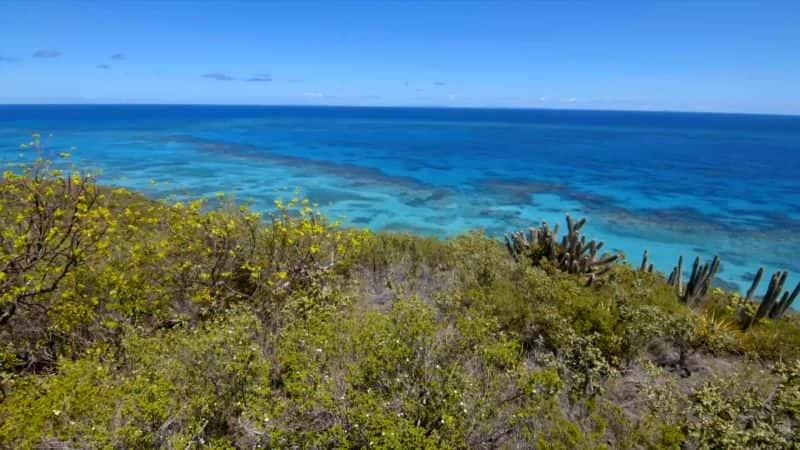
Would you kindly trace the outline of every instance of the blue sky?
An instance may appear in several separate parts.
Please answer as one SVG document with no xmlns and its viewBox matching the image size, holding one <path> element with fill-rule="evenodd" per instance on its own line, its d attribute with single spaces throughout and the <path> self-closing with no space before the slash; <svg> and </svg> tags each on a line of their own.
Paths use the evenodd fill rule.
<svg viewBox="0 0 800 450">
<path fill-rule="evenodd" d="M 797 1 L 709 2 L 559 2 L 285 2 L 57 2 L 0 0 L 0 103 L 155 103 L 413 105 L 670 110 L 738 112 L 800 113 L 800 5 Z"/>
</svg>

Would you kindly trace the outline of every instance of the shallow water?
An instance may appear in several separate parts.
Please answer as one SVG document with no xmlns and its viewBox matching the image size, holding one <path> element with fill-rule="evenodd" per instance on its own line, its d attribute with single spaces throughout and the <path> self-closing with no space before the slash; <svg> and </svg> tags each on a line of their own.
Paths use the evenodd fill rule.
<svg viewBox="0 0 800 450">
<path fill-rule="evenodd" d="M 690 261 L 696 256 L 723 258 L 719 283 L 743 291 L 759 266 L 791 270 L 790 283 L 800 281 L 800 117 L 636 112 L 399 108 L 163 106 L 0 106 L 0 157 L 5 164 L 20 161 L 19 145 L 40 131 L 52 153 L 70 149 L 74 159 L 102 171 L 101 182 L 141 190 L 154 197 L 212 196 L 221 190 L 253 203 L 255 209 L 268 210 L 276 197 L 290 197 L 296 187 L 331 216 L 351 225 L 373 229 L 405 230 L 446 237 L 477 227 L 494 236 L 547 221 L 563 221 L 564 213 L 588 217 L 587 234 L 606 241 L 606 248 L 622 251 L 637 266 L 646 247 L 657 269 L 668 274 L 681 254 Z"/>
</svg>

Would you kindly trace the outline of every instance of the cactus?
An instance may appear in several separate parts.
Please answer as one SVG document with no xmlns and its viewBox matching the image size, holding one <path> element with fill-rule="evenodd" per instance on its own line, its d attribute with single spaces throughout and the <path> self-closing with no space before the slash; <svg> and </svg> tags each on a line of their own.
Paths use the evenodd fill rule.
<svg viewBox="0 0 800 450">
<path fill-rule="evenodd" d="M 516 261 L 527 259 L 532 265 L 538 265 L 543 258 L 547 260 L 560 270 L 570 273 L 588 275 L 588 285 L 612 269 L 613 263 L 619 259 L 619 255 L 606 253 L 597 255 L 605 243 L 593 240 L 587 242 L 586 236 L 581 235 L 580 230 L 586 223 L 586 218 L 575 221 L 568 214 L 566 218 L 567 232 L 559 240 L 559 225 L 557 224 L 551 229 L 548 223 L 544 221 L 539 228 L 530 228 L 527 233 L 520 231 L 505 236 L 505 241 L 508 251 Z M 720 267 L 720 258 L 717 256 L 702 265 L 699 257 L 695 258 L 690 276 L 687 282 L 683 284 L 683 256 L 681 256 L 667 279 L 668 284 L 675 287 L 680 300 L 691 306 L 697 306 L 707 294 Z M 779 319 L 800 295 L 800 281 L 791 293 L 783 290 L 789 272 L 778 272 L 773 274 L 768 289 L 755 313 L 745 317 L 744 308 L 740 309 L 740 319 L 745 330 L 762 318 Z M 744 299 L 745 304 L 752 300 L 764 274 L 763 266 L 758 271 Z M 649 251 L 645 249 L 639 270 L 643 272 L 654 272 L 654 266 L 649 259 Z"/>
<path fill-rule="evenodd" d="M 654 265 L 652 264 L 648 264 L 649 260 L 649 253 L 647 249 L 646 248 L 643 254 L 643 259 L 641 264 L 640 269 L 643 272 L 647 272 L 652 273 L 654 270 Z"/>
<path fill-rule="evenodd" d="M 782 301 L 778 310 L 775 318 L 780 318 L 791 306 L 797 297 L 800 296 L 800 280 L 790 295 L 786 297 L 785 301 Z"/>
<path fill-rule="evenodd" d="M 699 257 L 696 257 L 693 266 L 691 275 L 685 286 L 682 282 L 683 262 L 683 256 L 679 256 L 678 265 L 674 267 L 667 280 L 668 284 L 676 287 L 678 295 L 684 303 L 694 306 L 701 299 L 706 295 L 720 266 L 720 260 L 718 256 L 715 256 L 712 261 L 706 263 L 701 266 Z"/>
<path fill-rule="evenodd" d="M 696 257 L 690 278 L 686 284 L 682 299 L 686 303 L 690 305 L 695 305 L 699 299 L 705 296 L 708 291 L 719 268 L 720 260 L 718 256 L 715 256 L 712 261 L 700 266 L 700 257 Z"/>
<path fill-rule="evenodd" d="M 670 275 L 667 283 L 677 288 L 679 295 L 682 295 L 682 284 L 683 262 L 683 258 L 682 254 L 679 258 L 678 265 L 674 268 Z"/>
<path fill-rule="evenodd" d="M 762 278 L 764 272 L 764 268 L 760 267 L 755 277 L 751 286 L 746 295 L 745 300 L 750 300 L 755 292 Z"/>
<path fill-rule="evenodd" d="M 768 318 L 773 320 L 778 319 L 786 312 L 794 301 L 800 294 L 800 281 L 791 293 L 787 289 L 784 293 L 783 288 L 788 276 L 788 271 L 777 271 L 772 276 L 767 290 L 762 298 L 758 308 L 752 316 L 744 319 L 744 329 L 746 330 L 759 320 L 763 318 Z M 751 286 L 746 295 L 745 301 L 749 301 L 757 289 L 763 275 L 764 270 L 762 266 L 756 275 Z"/>
<path fill-rule="evenodd" d="M 581 235 L 580 230 L 586 223 L 586 218 L 575 221 L 567 214 L 566 218 L 567 232 L 560 240 L 558 236 L 559 228 L 558 223 L 551 229 L 547 222 L 543 222 L 539 228 L 530 228 L 527 235 L 521 231 L 512 233 L 505 236 L 506 246 L 513 258 L 518 261 L 523 258 L 528 258 L 533 265 L 537 265 L 543 258 L 549 261 L 557 268 L 568 273 L 588 275 L 589 284 L 610 270 L 613 262 L 618 259 L 619 255 L 606 253 L 598 255 L 604 244 L 594 240 L 587 241 L 586 236 Z"/>
</svg>

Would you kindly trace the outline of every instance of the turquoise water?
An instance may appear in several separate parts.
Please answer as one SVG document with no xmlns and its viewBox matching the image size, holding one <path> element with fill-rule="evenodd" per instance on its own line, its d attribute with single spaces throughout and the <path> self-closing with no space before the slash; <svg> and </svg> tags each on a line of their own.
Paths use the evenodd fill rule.
<svg viewBox="0 0 800 450">
<path fill-rule="evenodd" d="M 269 210 L 275 198 L 288 198 L 297 187 L 329 215 L 351 225 L 373 229 L 404 230 L 447 237 L 477 227 L 495 236 L 544 221 L 563 221 L 564 213 L 588 217 L 587 233 L 626 255 L 636 265 L 646 247 L 658 270 L 668 273 L 679 257 L 722 257 L 721 283 L 743 291 L 759 266 L 792 271 L 791 283 L 800 279 L 800 117 L 634 112 L 404 108 L 158 106 L 63 106 L 0 106 L 0 156 L 5 164 L 19 161 L 19 146 L 35 131 L 45 136 L 49 151 L 71 150 L 73 158 L 101 171 L 101 182 L 140 190 L 155 198 L 212 197 L 220 190 L 252 203 L 255 209 Z"/>
</svg>

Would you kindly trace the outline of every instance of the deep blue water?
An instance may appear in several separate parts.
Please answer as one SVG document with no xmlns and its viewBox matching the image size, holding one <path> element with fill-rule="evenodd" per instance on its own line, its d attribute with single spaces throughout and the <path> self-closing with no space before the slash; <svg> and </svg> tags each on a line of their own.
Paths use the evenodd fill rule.
<svg viewBox="0 0 800 450">
<path fill-rule="evenodd" d="M 408 230 L 431 235 L 447 236 L 481 227 L 493 236 L 547 221 L 563 221 L 563 213 L 589 217 L 587 232 L 606 241 L 607 248 L 622 250 L 635 265 L 646 247 L 659 270 L 669 272 L 680 254 L 689 259 L 719 254 L 723 262 L 720 280 L 743 290 L 758 267 L 792 270 L 794 283 L 800 278 L 800 116 L 541 110 L 398 108 L 170 106 L 49 106 L 0 106 L 0 157 L 5 164 L 20 160 L 19 144 L 28 141 L 31 133 L 40 131 L 52 153 L 66 150 L 91 167 L 102 170 L 101 182 L 137 189 L 156 197 L 212 196 L 219 191 L 235 194 L 239 200 L 251 200 L 256 209 L 268 210 L 276 197 L 291 197 L 296 187 L 334 218 L 342 217 L 347 224 L 374 229 Z"/>
</svg>

